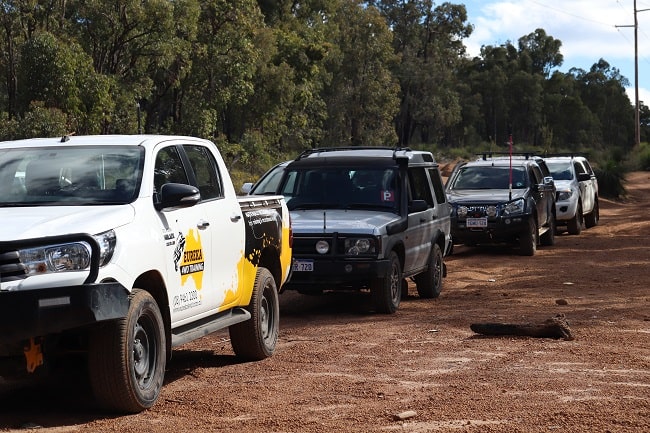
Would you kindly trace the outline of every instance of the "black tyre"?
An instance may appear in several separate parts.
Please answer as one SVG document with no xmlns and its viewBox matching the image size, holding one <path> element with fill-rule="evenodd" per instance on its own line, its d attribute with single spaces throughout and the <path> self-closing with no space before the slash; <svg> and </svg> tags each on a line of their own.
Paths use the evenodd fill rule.
<svg viewBox="0 0 650 433">
<path fill-rule="evenodd" d="M 592 212 L 591 212 L 585 216 L 585 227 L 587 228 L 591 228 L 597 225 L 599 221 L 599 208 L 598 199 L 596 198 Z"/>
<path fill-rule="evenodd" d="M 126 318 L 101 324 L 92 332 L 89 344 L 89 367 L 91 387 L 99 404 L 108 410 L 129 413 L 136 413 L 151 408 L 158 398 L 163 385 L 167 354 L 163 319 L 156 301 L 146 290 L 134 289 L 130 295 L 130 305 Z"/>
<path fill-rule="evenodd" d="M 375 311 L 379 313 L 392 314 L 398 309 L 401 302 L 402 286 L 402 273 L 400 261 L 396 253 L 392 250 L 388 257 L 390 264 L 390 270 L 388 275 L 384 278 L 374 281 L 371 290 L 372 303 Z"/>
<path fill-rule="evenodd" d="M 556 223 L 555 219 L 555 215 L 552 214 L 548 226 L 547 231 L 541 235 L 540 240 L 541 245 L 546 246 L 553 246 L 555 243 Z"/>
<path fill-rule="evenodd" d="M 260 267 L 257 272 L 250 303 L 247 309 L 252 316 L 249 320 L 230 326 L 229 331 L 232 347 L 236 355 L 246 361 L 256 361 L 270 357 L 275 351 L 279 334 L 279 302 L 276 284 L 272 275 L 268 269 Z"/>
<path fill-rule="evenodd" d="M 536 252 L 537 248 L 537 239 L 538 235 L 537 226 L 535 220 L 531 217 L 528 223 L 528 229 L 521 233 L 519 238 L 520 254 L 526 256 L 534 256 Z"/>
<path fill-rule="evenodd" d="M 420 274 L 416 275 L 415 280 L 418 293 L 421 298 L 437 298 L 440 294 L 442 289 L 443 273 L 443 254 L 438 244 L 433 243 L 429 258 L 428 266 L 428 270 Z"/>
<path fill-rule="evenodd" d="M 581 232 L 583 224 L 583 220 L 582 207 L 580 203 L 579 203 L 576 210 L 576 213 L 572 219 L 567 222 L 567 230 L 570 235 L 579 235 Z"/>
</svg>

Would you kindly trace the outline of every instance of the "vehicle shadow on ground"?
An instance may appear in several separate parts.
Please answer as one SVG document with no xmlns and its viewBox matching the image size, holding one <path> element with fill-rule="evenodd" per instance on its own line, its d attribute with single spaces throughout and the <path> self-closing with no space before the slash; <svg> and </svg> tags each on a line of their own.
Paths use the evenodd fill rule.
<svg viewBox="0 0 650 433">
<path fill-rule="evenodd" d="M 49 377 L 26 382 L 5 382 L 0 379 L 0 430 L 21 430 L 65 426 L 85 423 L 104 418 L 111 418 L 105 413 L 101 413 L 95 404 L 87 377 L 86 369 L 81 367 L 76 370 L 58 372 Z"/>
<path fill-rule="evenodd" d="M 0 379 L 0 431 L 28 430 L 52 427 L 70 426 L 105 419 L 118 418 L 125 415 L 103 411 L 95 402 L 88 378 L 87 370 L 83 361 L 79 360 L 70 368 L 54 372 L 51 376 L 29 381 L 13 382 L 6 382 Z M 243 362 L 231 354 L 219 354 L 218 351 L 184 349 L 173 350 L 172 358 L 167 364 L 164 386 L 192 373 L 197 369 L 206 368 L 218 368 Z"/>
</svg>

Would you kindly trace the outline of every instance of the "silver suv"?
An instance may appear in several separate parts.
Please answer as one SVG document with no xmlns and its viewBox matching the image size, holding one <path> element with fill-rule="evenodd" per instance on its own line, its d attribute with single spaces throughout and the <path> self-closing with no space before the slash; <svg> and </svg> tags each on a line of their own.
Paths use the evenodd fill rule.
<svg viewBox="0 0 650 433">
<path fill-rule="evenodd" d="M 435 298 L 439 296 L 446 271 L 444 258 L 451 250 L 450 211 L 438 165 L 430 152 L 391 147 L 332 147 L 305 151 L 294 160 L 278 164 L 268 172 L 253 186 L 244 185 L 242 191 L 253 195 L 284 194 L 291 215 L 293 235 L 293 274 L 284 288 L 313 294 L 325 291 L 369 291 L 375 312 L 393 313 L 398 309 L 408 278 L 414 280 L 420 298 Z"/>
<path fill-rule="evenodd" d="M 597 225 L 599 220 L 598 185 L 597 179 L 591 166 L 585 157 L 572 155 L 552 155 L 544 158 L 554 179 L 557 191 L 556 208 L 556 222 L 558 226 L 565 226 L 569 234 L 576 235 L 582 231 L 583 227 L 590 228 Z"/>
</svg>

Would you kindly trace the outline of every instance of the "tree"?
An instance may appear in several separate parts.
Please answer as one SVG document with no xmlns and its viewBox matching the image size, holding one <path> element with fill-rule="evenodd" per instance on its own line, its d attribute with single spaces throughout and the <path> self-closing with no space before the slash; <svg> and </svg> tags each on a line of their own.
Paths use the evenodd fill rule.
<svg viewBox="0 0 650 433">
<path fill-rule="evenodd" d="M 399 85 L 390 72 L 396 61 L 392 46 L 392 35 L 385 21 L 374 7 L 363 7 L 362 1 L 350 1 L 344 0 L 335 14 L 331 17 L 336 28 L 332 30 L 331 42 L 333 50 L 329 58 L 328 70 L 332 78 L 324 93 L 328 111 L 323 141 L 325 145 L 394 145 L 397 140 L 394 129 L 393 120 L 398 110 L 398 99 Z"/>
<path fill-rule="evenodd" d="M 546 34 L 545 30 L 538 28 L 534 32 L 520 38 L 518 42 L 520 56 L 522 59 L 522 67 L 528 72 L 534 74 L 538 74 L 547 79 L 553 69 L 562 65 L 563 61 L 563 56 L 560 52 L 562 42 Z"/>
<path fill-rule="evenodd" d="M 376 4 L 386 18 L 394 34 L 393 46 L 401 61 L 392 71 L 400 81 L 401 93 L 401 103 L 396 125 L 400 143 L 408 146 L 413 140 L 415 135 L 419 133 L 419 140 L 426 143 L 440 140 L 449 129 L 460 121 L 461 109 L 458 77 L 457 72 L 465 51 L 462 39 L 469 36 L 474 28 L 466 23 L 467 17 L 465 6 L 444 3 L 434 8 L 432 0 L 406 1 L 397 2 L 385 0 L 370 2 Z"/>
</svg>

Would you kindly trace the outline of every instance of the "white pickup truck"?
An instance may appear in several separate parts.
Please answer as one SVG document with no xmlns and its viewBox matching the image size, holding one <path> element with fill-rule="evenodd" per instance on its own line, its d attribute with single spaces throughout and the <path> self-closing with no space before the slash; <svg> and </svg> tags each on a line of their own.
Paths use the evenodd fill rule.
<svg viewBox="0 0 650 433">
<path fill-rule="evenodd" d="M 172 348 L 218 330 L 228 328 L 234 353 L 245 360 L 259 360 L 274 354 L 279 330 L 278 292 L 290 276 L 292 234 L 288 211 L 283 196 L 237 197 L 220 153 L 212 142 L 192 137 L 135 135 L 131 136 L 73 136 L 0 142 L 0 357 L 0 377 L 10 380 L 47 372 L 48 368 L 69 353 L 86 353 L 93 393 L 101 406 L 112 411 L 134 413 L 152 407 L 159 395 Z"/>
</svg>

